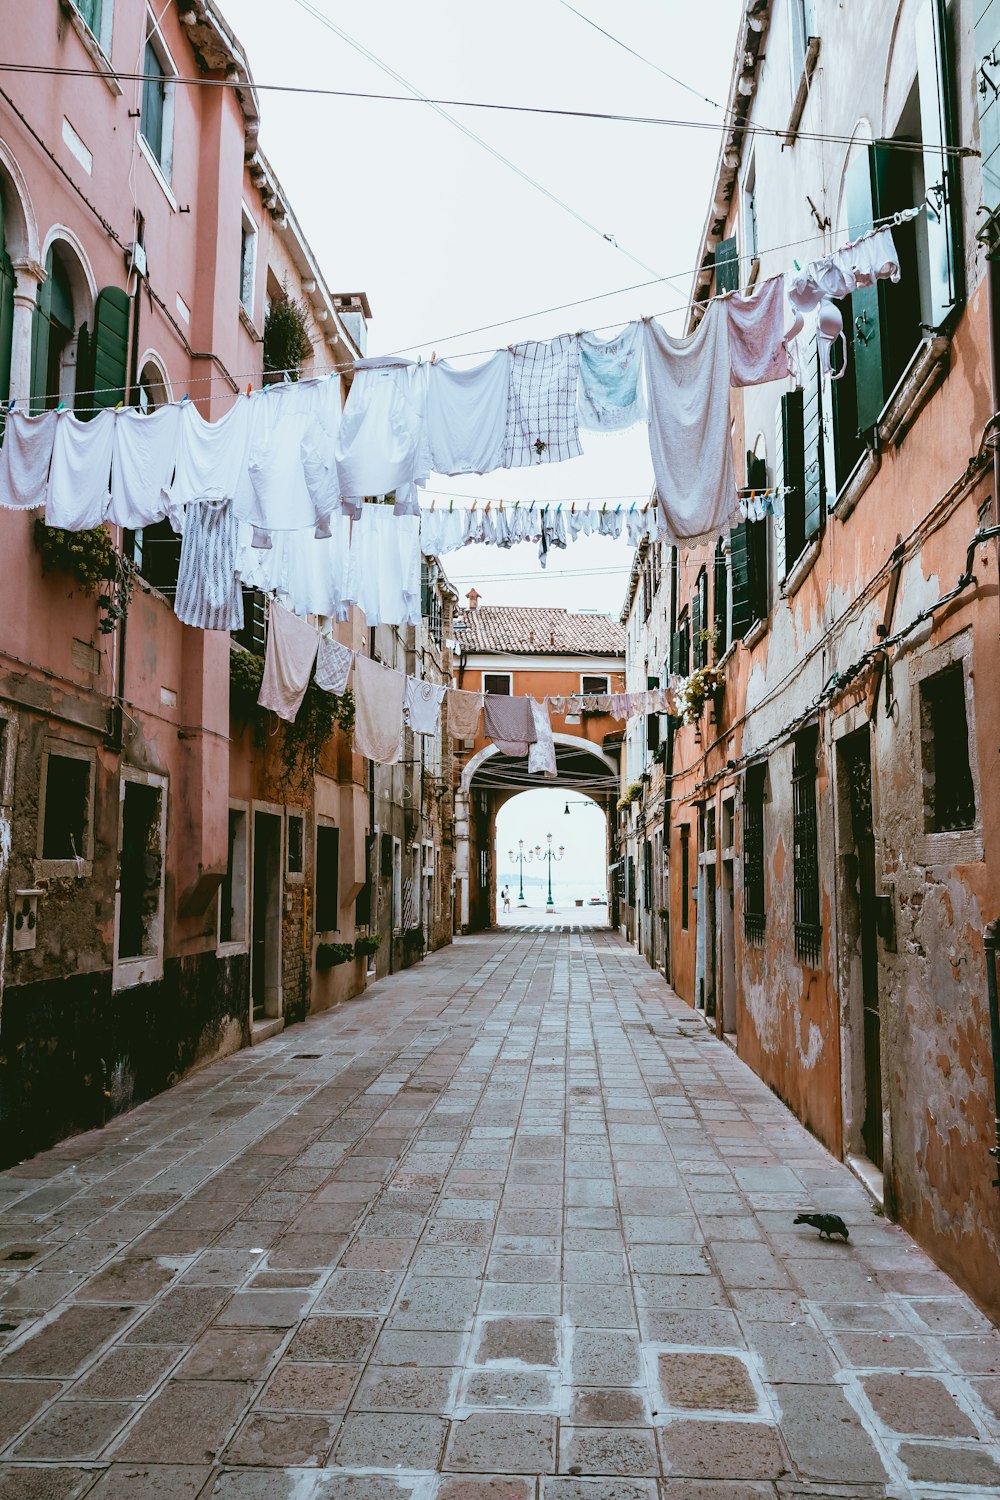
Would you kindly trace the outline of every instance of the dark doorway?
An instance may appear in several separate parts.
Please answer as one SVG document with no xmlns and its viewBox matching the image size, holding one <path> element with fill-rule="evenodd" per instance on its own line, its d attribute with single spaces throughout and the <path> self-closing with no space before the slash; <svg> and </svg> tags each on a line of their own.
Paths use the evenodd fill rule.
<svg viewBox="0 0 1000 1500">
<path fill-rule="evenodd" d="M 281 1014 L 280 964 L 281 960 L 281 819 L 279 815 L 258 811 L 254 814 L 251 984 L 254 1020 L 260 1020 L 267 1016 L 276 1017 Z"/>
<path fill-rule="evenodd" d="M 872 778 L 869 730 L 865 728 L 842 741 L 840 751 L 849 796 L 853 852 L 848 859 L 848 890 L 853 886 L 860 967 L 863 1033 L 864 1110 L 861 1134 L 865 1155 L 881 1171 L 883 1164 L 883 1117 L 877 925 L 875 842 L 873 829 Z"/>
</svg>

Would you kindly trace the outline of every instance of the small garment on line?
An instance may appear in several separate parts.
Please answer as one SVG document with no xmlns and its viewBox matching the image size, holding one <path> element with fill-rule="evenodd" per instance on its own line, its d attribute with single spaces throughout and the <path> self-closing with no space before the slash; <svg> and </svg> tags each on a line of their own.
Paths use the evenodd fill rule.
<svg viewBox="0 0 1000 1500">
<path fill-rule="evenodd" d="M 315 679 L 318 687 L 337 696 L 342 696 L 346 691 L 354 654 L 352 650 L 334 639 L 325 636 L 320 638 L 315 668 Z"/>
<path fill-rule="evenodd" d="M 549 695 L 547 701 L 551 712 L 561 716 L 565 714 L 567 710 L 567 699 L 566 695 Z"/>
<path fill-rule="evenodd" d="M 124 408 L 116 414 L 111 474 L 111 502 L 108 517 L 114 524 L 132 529 L 141 529 L 162 520 L 172 508 L 170 486 L 176 462 L 178 430 L 181 408 L 170 403 L 145 413 L 136 408 Z"/>
<path fill-rule="evenodd" d="M 478 736 L 483 710 L 483 694 L 460 689 L 448 688 L 446 700 L 449 732 L 455 740 L 474 741 Z"/>
<path fill-rule="evenodd" d="M 422 679 L 406 677 L 405 705 L 410 726 L 414 733 L 425 735 L 435 734 L 439 724 L 441 704 L 446 690 L 445 685 L 435 684 Z"/>
<path fill-rule="evenodd" d="M 554 777 L 557 773 L 556 755 L 548 704 L 536 701 L 532 696 L 528 701 L 533 721 L 536 737 L 535 742 L 528 747 L 528 773 Z"/>
<path fill-rule="evenodd" d="M 27 510 L 45 506 L 51 458 L 58 415 L 53 409 L 33 416 L 15 409 L 6 416 L 0 456 L 0 508 Z"/>
<path fill-rule="evenodd" d="M 503 694 L 485 694 L 485 734 L 501 753 L 513 757 L 527 756 L 530 747 L 537 742 L 537 733 L 528 698 Z"/>
<path fill-rule="evenodd" d="M 388 495 L 408 483 L 424 483 L 429 470 L 425 434 L 424 411 L 426 389 L 422 372 L 410 361 L 386 358 L 356 361 L 352 386 L 343 410 L 334 451 L 338 471 L 340 495 L 355 501 L 367 495 Z"/>
<path fill-rule="evenodd" d="M 508 468 L 568 460 L 581 454 L 578 432 L 577 394 L 580 356 L 578 339 L 573 335 L 564 335 L 546 342 L 526 342 L 513 347 L 502 466 Z"/>
<path fill-rule="evenodd" d="M 732 387 L 747 387 L 786 377 L 790 374 L 785 340 L 786 322 L 785 277 L 777 276 L 766 281 L 751 295 L 734 294 L 723 299 L 729 326 L 730 379 Z"/>
<path fill-rule="evenodd" d="M 271 710 L 288 722 L 294 721 L 308 686 L 320 639 L 313 626 L 272 601 L 269 608 L 265 666 L 258 702 L 260 706 Z"/>
<path fill-rule="evenodd" d="M 579 334 L 579 421 L 582 428 L 597 431 L 619 431 L 645 419 L 646 405 L 640 381 L 642 353 L 642 323 L 631 322 L 617 337 L 605 340 L 589 332 Z"/>
<path fill-rule="evenodd" d="M 473 368 L 459 368 L 446 360 L 436 361 L 426 367 L 426 434 L 431 469 L 443 475 L 483 474 L 499 468 L 503 459 L 512 358 L 510 350 L 502 350 Z"/>
<path fill-rule="evenodd" d="M 229 499 L 234 496 L 246 466 L 253 398 L 240 395 L 226 413 L 214 422 L 203 417 L 193 402 L 186 400 L 180 403 L 175 471 L 170 490 L 171 511 L 196 501 Z"/>
<path fill-rule="evenodd" d="M 184 623 L 201 629 L 224 630 L 242 629 L 244 622 L 242 591 L 236 569 L 238 546 L 238 525 L 229 499 L 188 505 L 183 516 L 183 533 L 174 606 L 176 616 Z"/>
<path fill-rule="evenodd" d="M 684 337 L 672 337 L 653 319 L 645 323 L 645 364 L 650 407 L 649 440 L 658 501 L 661 538 L 672 544 L 687 546 L 717 537 L 728 528 L 737 504 L 731 439 L 729 325 L 723 303 L 712 301 L 696 331 Z"/>
<path fill-rule="evenodd" d="M 451 506 L 441 508 L 433 507 L 421 509 L 421 547 L 424 555 L 441 557 L 463 546 L 464 532 L 464 509 L 455 510 Z"/>
<path fill-rule="evenodd" d="M 54 438 L 44 519 L 48 525 L 70 531 L 93 529 L 103 524 L 110 500 L 110 481 L 116 414 L 112 409 L 103 409 L 88 421 L 82 421 L 69 411 L 58 412 Z"/>
<path fill-rule="evenodd" d="M 542 507 L 540 519 L 540 532 L 538 550 L 540 566 L 544 569 L 547 565 L 548 552 L 553 548 L 565 550 L 567 546 L 566 528 L 561 505 Z"/>
<path fill-rule="evenodd" d="M 366 656 L 355 657 L 355 709 L 354 748 L 357 753 L 380 764 L 395 764 L 400 758 L 400 747 L 403 718 L 403 705 L 406 680 L 402 674 L 391 670 Z"/>
</svg>

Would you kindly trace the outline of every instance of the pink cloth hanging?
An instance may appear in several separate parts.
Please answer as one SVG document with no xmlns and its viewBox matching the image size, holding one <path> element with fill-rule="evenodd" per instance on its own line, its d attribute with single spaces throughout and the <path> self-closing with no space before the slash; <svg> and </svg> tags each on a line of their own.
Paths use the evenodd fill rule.
<svg viewBox="0 0 1000 1500">
<path fill-rule="evenodd" d="M 264 672 L 258 702 L 260 706 L 270 709 L 285 721 L 294 721 L 306 691 L 319 643 L 319 637 L 312 625 L 272 601 L 268 616 L 268 629 Z"/>
</svg>

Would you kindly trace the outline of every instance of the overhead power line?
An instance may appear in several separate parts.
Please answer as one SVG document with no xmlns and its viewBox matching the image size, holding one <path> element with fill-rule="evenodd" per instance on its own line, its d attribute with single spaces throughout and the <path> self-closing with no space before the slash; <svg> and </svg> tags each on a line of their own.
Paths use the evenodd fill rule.
<svg viewBox="0 0 1000 1500">
<path fill-rule="evenodd" d="M 723 131 L 729 128 L 729 120 L 697 120 L 678 117 L 650 116 L 467 99 L 437 98 L 416 93 L 396 94 L 301 85 L 274 84 L 172 75 L 169 81 L 174 86 L 254 91 L 411 104 L 420 103 L 435 106 L 651 126 L 665 128 Z M 103 78 L 108 81 L 162 82 L 162 75 L 97 68 L 66 68 L 0 61 L 0 73 L 63 77 Z M 880 138 L 874 143 L 883 148 L 964 158 L 979 158 L 982 151 L 970 146 L 949 146 L 913 141 Z M 813 132 L 797 130 L 796 139 L 850 145 L 855 142 L 855 136 L 836 132 Z M 784 139 L 788 128 L 746 124 L 746 137 L 761 136 Z M 457 128 L 464 129 L 460 122 L 451 120 Z M 295 0 L 301 6 L 307 0 Z"/>
<path fill-rule="evenodd" d="M 368 48 L 358 41 L 308 0 L 295 0 L 299 7 L 337 35 L 353 49 L 408 90 L 455 128 L 522 180 L 582 225 L 608 243 L 649 274 L 656 275 L 657 271 L 617 241 L 614 235 L 604 231 L 486 140 L 448 112 L 442 105 L 428 96 L 420 89 Z"/>
<path fill-rule="evenodd" d="M 702 93 L 684 80 L 672 74 L 660 66 L 650 58 L 645 56 L 571 4 L 566 0 L 556 0 L 566 9 L 570 11 L 585 23 L 638 60 L 692 95 L 716 109 L 722 110 L 723 106 Z"/>
</svg>

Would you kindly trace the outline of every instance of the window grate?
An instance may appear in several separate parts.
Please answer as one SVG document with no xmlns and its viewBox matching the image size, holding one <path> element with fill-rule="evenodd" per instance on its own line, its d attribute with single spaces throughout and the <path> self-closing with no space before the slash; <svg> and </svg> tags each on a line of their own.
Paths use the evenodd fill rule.
<svg viewBox="0 0 1000 1500">
<path fill-rule="evenodd" d="M 810 729 L 796 736 L 794 744 L 792 790 L 793 794 L 793 838 L 794 936 L 796 957 L 802 962 L 814 966 L 820 963 L 822 935 L 820 912 L 816 787 L 816 758 L 818 730 Z"/>
<path fill-rule="evenodd" d="M 749 767 L 745 778 L 743 804 L 744 932 L 747 943 L 759 946 L 764 942 L 766 922 L 765 903 L 764 818 L 764 792 L 766 769 L 764 765 Z"/>
</svg>

